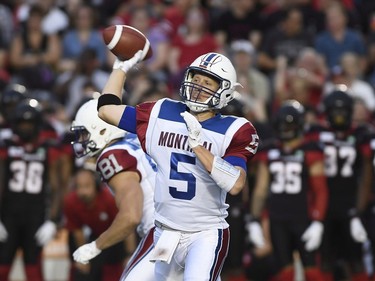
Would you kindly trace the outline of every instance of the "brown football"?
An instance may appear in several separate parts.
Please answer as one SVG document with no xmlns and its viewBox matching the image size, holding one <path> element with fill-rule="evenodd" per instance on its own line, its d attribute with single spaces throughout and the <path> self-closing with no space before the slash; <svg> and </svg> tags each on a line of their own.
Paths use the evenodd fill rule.
<svg viewBox="0 0 375 281">
<path fill-rule="evenodd" d="M 127 25 L 113 25 L 104 29 L 102 35 L 105 43 L 111 52 L 121 60 L 125 60 L 129 59 L 134 56 L 135 53 L 140 50 L 144 50 L 145 44 L 149 44 L 149 48 L 144 60 L 150 58 L 152 55 L 152 50 L 149 42 L 145 35 L 141 32 L 135 28 Z"/>
</svg>

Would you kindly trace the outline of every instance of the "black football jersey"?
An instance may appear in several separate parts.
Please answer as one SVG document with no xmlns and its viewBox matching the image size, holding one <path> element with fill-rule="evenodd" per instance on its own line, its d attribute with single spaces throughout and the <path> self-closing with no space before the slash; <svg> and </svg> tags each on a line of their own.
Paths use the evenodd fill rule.
<svg viewBox="0 0 375 281">
<path fill-rule="evenodd" d="M 3 162 L 5 171 L 2 185 L 3 187 L 1 201 L 1 212 L 21 210 L 28 212 L 44 212 L 47 206 L 46 197 L 48 190 L 48 181 L 49 165 L 54 161 L 58 160 L 60 153 L 56 142 L 48 141 L 43 131 L 40 135 L 41 142 L 36 145 L 27 144 L 23 144 L 19 142 L 10 140 L 4 143 L 0 144 L 0 158 Z"/>
<path fill-rule="evenodd" d="M 357 127 L 345 133 L 344 137 L 338 138 L 335 133 L 327 129 L 322 128 L 319 134 L 319 141 L 324 145 L 325 163 L 325 173 L 327 177 L 327 181 L 329 190 L 329 200 L 327 213 L 327 217 L 346 217 L 350 215 L 350 211 L 356 208 L 358 188 L 361 180 L 363 162 L 366 157 L 370 157 L 370 144 L 367 136 L 369 131 L 364 127 Z"/>
<path fill-rule="evenodd" d="M 270 176 L 270 180 L 269 193 L 267 207 L 271 218 L 275 219 L 296 220 L 305 220 L 309 218 L 309 207 L 308 203 L 309 187 L 309 166 L 318 159 L 322 160 L 324 156 L 321 148 L 317 142 L 302 143 L 299 147 L 287 152 L 282 150 L 279 144 L 270 145 L 260 152 L 259 160 L 267 163 Z"/>
</svg>

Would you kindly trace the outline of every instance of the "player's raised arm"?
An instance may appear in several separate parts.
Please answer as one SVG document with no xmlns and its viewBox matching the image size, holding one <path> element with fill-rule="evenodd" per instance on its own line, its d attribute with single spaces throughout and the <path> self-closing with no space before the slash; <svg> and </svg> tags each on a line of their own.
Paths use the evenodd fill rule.
<svg viewBox="0 0 375 281">
<path fill-rule="evenodd" d="M 105 30 L 103 38 L 107 46 L 116 57 L 116 59 L 113 65 L 113 70 L 106 84 L 98 101 L 98 113 L 100 118 L 108 123 L 117 126 L 124 112 L 126 105 L 122 105 L 122 95 L 123 87 L 126 77 L 126 73 L 139 62 L 150 57 L 152 53 L 148 39 L 141 33 L 133 28 L 118 25 L 110 27 Z M 126 60 L 121 60 L 120 57 L 126 57 Z M 128 53 L 132 50 L 134 50 L 132 54 Z"/>
<path fill-rule="evenodd" d="M 125 82 L 126 78 L 126 72 L 143 59 L 143 52 L 144 51 L 140 50 L 130 59 L 126 61 L 121 61 L 117 58 L 113 66 L 113 70 L 106 84 L 98 101 L 98 114 L 101 119 L 110 124 L 117 126 L 121 118 L 126 107 L 126 105 L 122 105 L 122 94 L 123 86 Z"/>
</svg>

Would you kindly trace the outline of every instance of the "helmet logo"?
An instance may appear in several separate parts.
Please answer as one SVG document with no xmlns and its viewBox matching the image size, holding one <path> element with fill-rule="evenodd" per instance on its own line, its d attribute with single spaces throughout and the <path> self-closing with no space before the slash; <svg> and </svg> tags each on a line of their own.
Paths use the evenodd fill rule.
<svg viewBox="0 0 375 281">
<path fill-rule="evenodd" d="M 207 68 L 212 66 L 212 64 L 214 64 L 219 57 L 220 59 L 220 55 L 215 53 L 210 53 L 203 57 L 200 63 L 199 67 L 203 68 Z"/>
</svg>

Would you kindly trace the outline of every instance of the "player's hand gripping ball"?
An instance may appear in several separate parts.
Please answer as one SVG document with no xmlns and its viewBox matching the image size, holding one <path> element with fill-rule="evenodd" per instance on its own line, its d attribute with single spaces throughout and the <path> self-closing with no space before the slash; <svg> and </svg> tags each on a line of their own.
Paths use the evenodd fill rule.
<svg viewBox="0 0 375 281">
<path fill-rule="evenodd" d="M 104 29 L 102 34 L 104 42 L 112 53 L 121 61 L 125 61 L 131 58 L 140 50 L 144 50 L 146 53 L 143 59 L 144 61 L 152 56 L 152 50 L 149 41 L 143 33 L 133 27 L 126 25 L 114 25 L 108 27 Z"/>
</svg>

